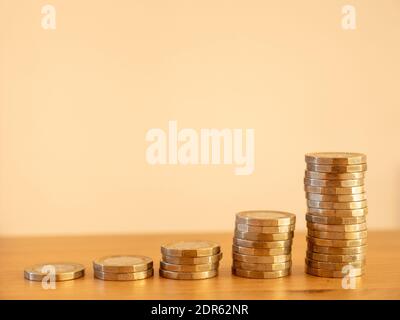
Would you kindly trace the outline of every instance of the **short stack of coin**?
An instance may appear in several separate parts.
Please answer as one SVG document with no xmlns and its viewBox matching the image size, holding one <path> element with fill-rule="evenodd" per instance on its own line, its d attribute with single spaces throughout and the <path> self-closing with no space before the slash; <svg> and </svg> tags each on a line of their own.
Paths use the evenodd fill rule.
<svg viewBox="0 0 400 320">
<path fill-rule="evenodd" d="M 263 279 L 279 278 L 289 275 L 291 270 L 291 251 L 292 241 L 294 234 L 296 218 L 295 214 L 277 211 L 245 211 L 236 214 L 235 228 L 235 232 L 233 240 L 232 253 L 233 260 L 232 269 L 233 274 L 241 277 Z"/>
<path fill-rule="evenodd" d="M 219 263 L 222 258 L 222 254 L 220 245 L 214 242 L 206 241 L 181 241 L 167 244 L 161 246 L 162 259 L 160 262 L 160 268 L 159 272 L 161 277 L 178 280 L 191 280 L 206 279 L 214 277 L 218 274 Z"/>
<path fill-rule="evenodd" d="M 145 279 L 153 276 L 153 262 L 151 258 L 145 256 L 129 255 L 118 255 L 114 256 L 108 256 L 97 259 L 93 261 L 94 277 L 102 280 L 119 281 L 128 281 Z"/>
<path fill-rule="evenodd" d="M 367 243 L 367 237 L 366 216 L 368 212 L 364 180 L 367 167 L 365 154 L 356 153 L 338 153 L 326 152 L 324 153 L 312 153 L 306 154 L 305 158 L 307 165 L 304 182 L 307 202 L 307 211 L 306 218 L 308 232 L 307 236 L 306 273 L 322 277 L 342 277 L 348 274 L 355 276 L 360 276 L 364 273 Z"/>
</svg>

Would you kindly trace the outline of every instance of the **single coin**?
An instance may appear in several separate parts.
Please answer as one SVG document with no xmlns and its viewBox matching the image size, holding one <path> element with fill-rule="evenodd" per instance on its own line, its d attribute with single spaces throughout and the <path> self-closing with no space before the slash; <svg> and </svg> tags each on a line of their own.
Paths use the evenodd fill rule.
<svg viewBox="0 0 400 320">
<path fill-rule="evenodd" d="M 318 208 L 323 209 L 347 210 L 348 209 L 359 209 L 367 207 L 367 200 L 348 202 L 331 202 L 323 201 L 307 200 L 307 203 L 308 207 Z"/>
<path fill-rule="evenodd" d="M 333 217 L 343 217 L 341 218 L 350 217 L 357 217 L 364 216 L 368 214 L 368 209 L 367 207 L 359 209 L 336 210 L 334 209 L 327 209 L 311 208 L 312 207 L 308 208 L 308 213 L 312 215 L 318 216 Z"/>
<path fill-rule="evenodd" d="M 172 279 L 177 280 L 197 280 L 213 278 L 213 277 L 217 276 L 218 272 L 217 270 L 204 271 L 200 272 L 177 272 L 160 269 L 159 272 L 160 276 L 164 278 Z"/>
<path fill-rule="evenodd" d="M 83 265 L 75 263 L 58 263 L 51 263 L 37 264 L 27 268 L 24 271 L 24 277 L 29 280 L 34 281 L 42 281 L 44 277 L 48 276 L 54 272 L 55 277 L 55 281 L 65 281 L 70 280 L 77 279 L 84 276 L 85 269 Z"/>
<path fill-rule="evenodd" d="M 194 265 L 201 264 L 218 263 L 222 258 L 222 252 L 218 253 L 219 254 L 209 256 L 199 257 L 179 257 L 162 255 L 162 260 L 167 263 L 174 264 L 178 264 L 180 265 L 185 264 Z"/>
<path fill-rule="evenodd" d="M 232 251 L 238 253 L 248 255 L 262 256 L 269 255 L 267 256 L 281 255 L 290 254 L 291 252 L 291 247 L 278 248 L 272 249 L 268 249 L 252 248 L 244 247 L 233 245 L 232 247 Z"/>
<path fill-rule="evenodd" d="M 360 153 L 338 152 L 320 152 L 316 153 L 307 153 L 305 156 L 305 161 L 308 163 L 320 164 L 333 165 L 346 165 L 361 164 L 366 163 L 367 158 L 365 154 Z"/>
<path fill-rule="evenodd" d="M 266 233 L 287 233 L 295 230 L 295 226 L 294 224 L 286 226 L 265 227 L 261 226 L 255 226 L 244 224 L 239 224 L 236 224 L 236 228 L 238 231 L 245 232 Z"/>
<path fill-rule="evenodd" d="M 367 244 L 367 238 L 355 240 L 339 240 L 321 239 L 308 236 L 307 238 L 306 238 L 308 242 L 314 244 L 318 246 L 331 247 L 347 248 L 348 247 L 356 247 L 363 246 Z"/>
<path fill-rule="evenodd" d="M 305 178 L 309 179 L 330 180 L 355 180 L 364 179 L 365 177 L 365 172 L 342 173 L 326 173 L 311 171 L 305 171 Z"/>
<path fill-rule="evenodd" d="M 148 278 L 153 276 L 153 269 L 149 269 L 149 270 L 142 271 L 129 273 L 109 273 L 98 271 L 94 271 L 94 277 L 98 279 L 110 281 L 127 281 L 140 280 Z"/>
<path fill-rule="evenodd" d="M 355 194 L 347 195 L 329 195 L 313 193 L 306 193 L 306 198 L 310 200 L 325 202 L 344 202 L 346 203 L 350 202 L 366 200 L 367 198 L 366 193 Z"/>
<path fill-rule="evenodd" d="M 334 224 L 332 225 L 341 224 L 352 224 L 365 223 L 366 221 L 366 217 L 364 216 L 348 217 L 334 217 L 330 216 L 330 217 L 321 216 L 317 216 L 311 215 L 307 213 L 306 216 L 306 221 L 314 223 L 327 224 Z"/>
<path fill-rule="evenodd" d="M 292 245 L 292 240 L 272 241 L 257 241 L 247 240 L 243 239 L 233 238 L 233 244 L 237 246 L 252 248 L 258 248 L 263 249 L 261 248 L 267 249 L 284 248 L 291 247 Z"/>
<path fill-rule="evenodd" d="M 235 230 L 235 237 L 241 239 L 257 241 L 266 241 L 285 240 L 292 239 L 294 235 L 294 232 L 283 233 L 271 234 L 262 233 L 248 232 L 241 232 L 237 230 Z"/>
<path fill-rule="evenodd" d="M 304 178 L 304 183 L 306 186 L 321 187 L 332 188 L 330 187 L 339 188 L 356 187 L 365 185 L 364 184 L 364 179 L 348 180 L 326 180 L 312 179 Z"/>
<path fill-rule="evenodd" d="M 219 263 L 214 263 L 185 265 L 172 264 L 164 262 L 165 261 L 160 261 L 160 269 L 177 272 L 201 272 L 206 271 L 217 270 L 219 266 Z"/>
<path fill-rule="evenodd" d="M 236 214 L 236 224 L 244 224 L 256 226 L 263 226 L 267 227 L 278 226 L 285 226 L 295 224 L 296 218 L 295 214 L 285 212 L 277 211 L 273 211 L 256 210 L 252 211 L 246 211 L 240 212 Z"/>
<path fill-rule="evenodd" d="M 328 195 L 343 195 L 360 194 L 365 193 L 365 188 L 364 186 L 352 187 L 322 187 L 308 186 L 306 184 L 304 188 L 307 193 L 314 193 Z"/>
<path fill-rule="evenodd" d="M 306 258 L 305 261 L 306 265 L 310 267 L 315 268 L 329 270 L 335 270 L 340 271 L 344 269 L 342 268 L 348 268 L 348 266 L 350 266 L 354 268 L 361 268 L 365 266 L 365 261 L 359 261 L 342 263 L 338 263 L 324 262 L 316 261 L 309 259 Z"/>
<path fill-rule="evenodd" d="M 313 268 L 306 265 L 305 272 L 308 274 L 321 277 L 338 278 L 344 278 L 346 275 L 350 277 L 356 277 L 360 276 L 364 274 L 365 270 L 364 268 L 352 268 L 350 272 L 350 270 L 342 270 L 345 272 L 339 271 L 328 270 L 322 269 Z"/>
<path fill-rule="evenodd" d="M 290 261 L 285 262 L 281 263 L 247 263 L 233 260 L 233 262 L 232 267 L 235 269 L 239 269 L 253 271 L 274 271 L 285 270 L 291 268 L 292 262 Z"/>
<path fill-rule="evenodd" d="M 354 240 L 367 238 L 367 231 L 351 232 L 333 232 L 317 231 L 308 229 L 308 236 L 309 236 L 322 239 L 343 240 Z"/>
<path fill-rule="evenodd" d="M 367 251 L 367 245 L 360 246 L 354 247 L 348 247 L 340 248 L 336 247 L 318 246 L 314 244 L 311 242 L 307 242 L 307 249 L 312 252 L 325 254 L 342 255 L 348 255 L 361 254 L 361 253 L 365 254 Z"/>
<path fill-rule="evenodd" d="M 329 232 L 357 232 L 367 230 L 367 226 L 366 223 L 355 224 L 347 225 L 331 225 L 315 223 L 307 222 L 307 228 L 311 230 Z"/>
<path fill-rule="evenodd" d="M 161 246 L 161 253 L 166 256 L 189 257 L 196 257 L 209 256 L 217 254 L 220 252 L 220 245 L 214 242 L 206 241 L 180 241 L 176 242 L 167 244 Z"/>
<path fill-rule="evenodd" d="M 323 254 L 307 251 L 306 255 L 308 259 L 312 259 L 313 260 L 322 262 L 341 263 L 352 262 L 365 260 L 367 255 L 363 254 L 345 255 L 341 255 Z"/>
<path fill-rule="evenodd" d="M 315 172 L 330 173 L 348 173 L 359 172 L 363 172 L 367 170 L 367 164 L 347 165 L 321 165 L 307 163 L 307 170 Z"/>
<path fill-rule="evenodd" d="M 233 252 L 232 254 L 233 260 L 249 263 L 280 263 L 290 261 L 291 257 L 291 254 L 282 255 L 270 256 L 261 256 L 249 255 L 241 254 Z"/>
<path fill-rule="evenodd" d="M 153 260 L 150 258 L 145 256 L 131 255 L 114 255 L 100 258 L 93 261 L 93 267 L 95 271 L 99 271 L 109 273 L 127 273 L 143 271 L 153 268 Z"/>
<path fill-rule="evenodd" d="M 237 276 L 241 277 L 257 279 L 271 279 L 278 278 L 286 276 L 290 274 L 290 269 L 275 271 L 257 271 L 245 270 L 237 268 L 232 268 L 232 273 Z"/>
</svg>

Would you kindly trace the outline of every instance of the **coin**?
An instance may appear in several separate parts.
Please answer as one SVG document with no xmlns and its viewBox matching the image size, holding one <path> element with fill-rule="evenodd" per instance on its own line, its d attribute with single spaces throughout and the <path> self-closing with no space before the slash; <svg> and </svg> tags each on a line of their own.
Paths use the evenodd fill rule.
<svg viewBox="0 0 400 320">
<path fill-rule="evenodd" d="M 355 180 L 364 179 L 365 177 L 365 172 L 342 173 L 324 173 L 312 171 L 306 171 L 305 174 L 305 178 L 309 179 L 330 180 Z"/>
<path fill-rule="evenodd" d="M 204 271 L 200 272 L 177 272 L 160 269 L 159 272 L 160 276 L 165 278 L 179 280 L 196 280 L 213 278 L 213 277 L 217 276 L 218 272 L 217 270 Z"/>
<path fill-rule="evenodd" d="M 282 255 L 270 256 L 261 256 L 249 255 L 241 254 L 233 252 L 232 255 L 233 259 L 238 261 L 250 263 L 279 263 L 283 262 L 290 261 L 291 257 L 291 254 Z"/>
<path fill-rule="evenodd" d="M 357 194 L 345 195 L 330 195 L 311 193 L 306 193 L 306 198 L 310 200 L 325 202 L 343 202 L 347 203 L 350 202 L 366 200 L 367 199 L 366 194 L 366 193 Z"/>
<path fill-rule="evenodd" d="M 308 251 L 325 254 L 342 255 L 348 255 L 359 254 L 364 253 L 365 254 L 367 250 L 367 245 L 352 247 L 346 247 L 342 248 L 334 247 L 320 246 L 316 245 L 311 242 L 307 242 L 307 247 Z"/>
<path fill-rule="evenodd" d="M 290 274 L 290 269 L 281 270 L 277 271 L 255 271 L 245 270 L 237 268 L 232 268 L 232 273 L 237 276 L 248 278 L 261 279 L 267 279 L 278 278 L 286 276 Z"/>
<path fill-rule="evenodd" d="M 341 210 L 352 209 L 359 209 L 367 207 L 367 200 L 348 202 L 327 202 L 323 201 L 307 200 L 307 206 L 310 207 L 324 209 L 337 209 Z"/>
<path fill-rule="evenodd" d="M 347 247 L 355 247 L 362 246 L 367 244 L 367 238 L 355 240 L 341 240 L 321 239 L 308 236 L 306 239 L 307 239 L 307 241 L 318 246 L 331 247 L 338 247 L 342 248 Z"/>
<path fill-rule="evenodd" d="M 239 269 L 253 271 L 275 271 L 289 269 L 293 263 L 290 261 L 279 263 L 247 263 L 239 261 L 233 260 L 233 264 L 232 267 L 236 269 L 236 268 Z"/>
<path fill-rule="evenodd" d="M 331 217 L 317 216 L 311 215 L 307 213 L 306 216 L 306 221 L 314 223 L 327 224 L 334 224 L 332 225 L 339 224 L 353 224 L 363 223 L 367 222 L 365 216 L 349 217 Z"/>
<path fill-rule="evenodd" d="M 353 277 L 362 276 L 360 275 L 364 274 L 365 270 L 364 268 L 352 268 L 349 275 L 349 271 L 344 272 L 340 271 L 327 270 L 323 269 L 312 268 L 306 265 L 305 272 L 311 275 L 322 277 L 338 278 L 342 278 L 347 275 Z"/>
<path fill-rule="evenodd" d="M 317 261 L 323 262 L 342 263 L 349 262 L 362 261 L 366 259 L 366 255 L 364 254 L 345 255 L 341 255 L 323 254 L 307 251 L 307 258 L 310 259 Z"/>
<path fill-rule="evenodd" d="M 357 194 L 361 194 L 365 192 L 365 188 L 364 186 L 352 187 L 323 187 L 307 186 L 306 184 L 304 188 L 307 193 L 313 193 L 331 195 L 344 195 Z"/>
<path fill-rule="evenodd" d="M 290 254 L 291 252 L 291 247 L 282 248 L 268 249 L 252 248 L 244 247 L 233 245 L 232 247 L 232 251 L 238 253 L 248 255 L 263 256 L 270 255 L 268 256 L 281 255 Z"/>
<path fill-rule="evenodd" d="M 85 269 L 83 265 L 75 263 L 61 263 L 57 262 L 55 263 L 51 263 L 37 264 L 29 267 L 24 270 L 24 277 L 29 280 L 34 281 L 42 281 L 44 277 L 48 276 L 54 272 L 55 281 L 65 281 L 70 280 L 77 279 L 84 276 Z"/>
<path fill-rule="evenodd" d="M 350 217 L 357 217 L 364 216 L 368 214 L 368 209 L 367 207 L 359 209 L 347 209 L 343 210 L 327 209 L 311 208 L 310 206 L 307 213 L 313 215 L 317 216 L 334 217 L 343 217 L 341 218 Z"/>
<path fill-rule="evenodd" d="M 256 241 L 266 241 L 285 240 L 292 239 L 295 233 L 291 232 L 286 233 L 268 234 L 264 233 L 246 232 L 241 232 L 237 230 L 235 230 L 235 237 L 241 239 L 251 240 Z"/>
<path fill-rule="evenodd" d="M 367 227 L 366 223 L 355 224 L 347 225 L 331 225 L 315 223 L 307 222 L 307 228 L 311 230 L 321 231 L 330 232 L 354 232 L 363 231 L 367 229 Z"/>
<path fill-rule="evenodd" d="M 267 249 L 284 248 L 291 247 L 292 243 L 292 240 L 272 241 L 257 241 L 247 240 L 243 239 L 233 238 L 233 244 L 237 246 L 252 248 L 263 248 Z"/>
<path fill-rule="evenodd" d="M 201 272 L 206 271 L 217 270 L 219 266 L 219 263 L 196 264 L 188 265 L 181 264 L 181 265 L 177 264 L 173 264 L 167 263 L 163 261 L 160 261 L 160 268 L 164 270 L 178 272 Z"/>
<path fill-rule="evenodd" d="M 296 230 L 295 229 L 295 225 L 294 224 L 286 226 L 265 227 L 261 226 L 255 226 L 244 224 L 236 224 L 236 228 L 238 231 L 245 232 L 266 233 L 285 233 Z"/>
<path fill-rule="evenodd" d="M 211 264 L 219 262 L 222 258 L 222 254 L 221 252 L 215 255 L 198 257 L 182 257 L 170 256 L 162 255 L 162 260 L 167 263 L 174 264 L 187 264 L 191 265 L 200 264 L 206 264 L 211 263 Z"/>
<path fill-rule="evenodd" d="M 214 242 L 206 241 L 180 241 L 176 242 L 167 244 L 161 246 L 161 253 L 166 256 L 189 257 L 196 257 L 209 256 L 217 254 L 220 252 L 220 245 Z"/>
<path fill-rule="evenodd" d="M 110 273 L 98 271 L 94 271 L 94 277 L 98 279 L 112 281 L 127 281 L 140 280 L 148 278 L 153 276 L 153 269 L 147 269 L 149 270 L 135 272 L 127 273 Z"/>
<path fill-rule="evenodd" d="M 354 187 L 363 186 L 364 184 L 364 179 L 346 180 L 326 180 L 312 179 L 304 178 L 304 183 L 306 186 L 323 187 L 329 188 L 334 187 L 339 188 Z"/>
<path fill-rule="evenodd" d="M 335 165 L 346 165 L 361 164 L 366 163 L 367 158 L 365 154 L 359 153 L 337 152 L 320 152 L 316 153 L 307 153 L 305 156 L 305 161 L 308 163 L 320 164 Z"/>
<path fill-rule="evenodd" d="M 153 268 L 153 262 L 151 258 L 145 256 L 127 255 L 121 255 L 117 256 L 108 256 L 97 259 L 93 261 L 93 267 L 95 271 L 99 271 L 109 273 L 127 273 L 143 271 Z"/>
<path fill-rule="evenodd" d="M 322 231 L 308 230 L 308 235 L 311 237 L 322 239 L 343 240 L 352 240 L 363 239 L 367 237 L 367 231 L 349 232 L 330 232 Z"/>
<path fill-rule="evenodd" d="M 307 170 L 309 171 L 327 173 L 345 173 L 362 172 L 367 170 L 367 164 L 347 165 L 320 165 L 307 163 Z"/>
<path fill-rule="evenodd" d="M 352 266 L 354 268 L 361 268 L 365 266 L 365 261 L 359 261 L 342 263 L 322 262 L 309 259 L 306 258 L 305 261 L 306 265 L 310 267 L 315 268 L 329 270 L 335 270 L 342 271 L 344 267 L 348 266 Z"/>
<path fill-rule="evenodd" d="M 294 224 L 296 220 L 296 216 L 294 214 L 285 212 L 277 211 L 270 211 L 257 210 L 253 211 L 246 211 L 240 212 L 236 214 L 236 224 L 246 224 L 256 226 L 285 226 L 289 225 Z"/>
</svg>

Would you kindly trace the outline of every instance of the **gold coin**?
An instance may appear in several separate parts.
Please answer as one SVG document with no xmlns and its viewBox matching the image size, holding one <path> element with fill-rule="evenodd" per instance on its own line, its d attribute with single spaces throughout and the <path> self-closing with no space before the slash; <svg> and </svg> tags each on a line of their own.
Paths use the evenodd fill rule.
<svg viewBox="0 0 400 320">
<path fill-rule="evenodd" d="M 308 236 L 321 239 L 342 240 L 350 240 L 365 239 L 367 236 L 367 231 L 349 232 L 330 232 L 322 231 L 308 230 L 307 232 Z"/>
<path fill-rule="evenodd" d="M 236 229 L 241 232 L 245 232 L 266 233 L 287 233 L 295 230 L 295 226 L 294 224 L 286 226 L 265 227 L 261 226 L 255 226 L 244 224 L 236 224 Z"/>
<path fill-rule="evenodd" d="M 248 211 L 240 212 L 236 214 L 236 224 L 246 224 L 256 226 L 263 226 L 267 227 L 278 226 L 285 226 L 295 224 L 296 218 L 295 214 L 285 212 L 277 211 L 253 210 L 255 211 Z"/>
<path fill-rule="evenodd" d="M 343 195 L 360 194 L 365 193 L 365 188 L 364 186 L 352 187 L 321 187 L 309 186 L 305 185 L 304 190 L 308 193 L 314 193 L 328 195 Z"/>
<path fill-rule="evenodd" d="M 334 247 L 320 246 L 316 245 L 311 242 L 307 242 L 307 249 L 312 252 L 325 254 L 342 255 L 351 255 L 364 253 L 364 255 L 367 251 L 367 245 L 360 246 L 354 247 L 347 247 L 342 248 Z"/>
<path fill-rule="evenodd" d="M 145 256 L 129 255 L 115 255 L 113 256 L 108 256 L 97 259 L 93 261 L 93 267 L 95 271 L 99 271 L 109 273 L 127 273 L 143 271 L 153 268 L 153 260 L 150 258 Z"/>
<path fill-rule="evenodd" d="M 326 173 L 311 171 L 305 171 L 305 178 L 308 179 L 329 180 L 355 180 L 364 179 L 365 177 L 365 172 L 342 173 Z"/>
<path fill-rule="evenodd" d="M 237 276 L 241 277 L 259 279 L 269 279 L 278 278 L 286 276 L 290 274 L 290 269 L 275 271 L 264 271 L 266 272 L 260 271 L 253 271 L 240 269 L 236 268 L 232 268 L 232 273 Z"/>
<path fill-rule="evenodd" d="M 204 264 L 209 264 L 218 263 L 222 258 L 222 252 L 218 253 L 219 254 L 209 256 L 199 257 L 179 257 L 162 255 L 162 260 L 167 263 L 174 264 L 180 264 L 178 265 L 187 264 L 191 265 Z"/>
<path fill-rule="evenodd" d="M 343 268 L 350 265 L 354 268 L 361 268 L 365 266 L 365 261 L 359 261 L 342 263 L 338 263 L 324 262 L 316 261 L 309 259 L 306 258 L 305 261 L 306 265 L 313 268 L 329 270 L 335 270 L 339 271 L 343 270 Z"/>
<path fill-rule="evenodd" d="M 355 247 L 362 246 L 367 244 L 367 238 L 355 240 L 339 240 L 323 239 L 307 236 L 307 241 L 318 246 L 333 247 L 341 247 L 339 248 Z"/>
<path fill-rule="evenodd" d="M 322 224 L 307 222 L 307 228 L 311 230 L 329 232 L 357 232 L 367 230 L 367 226 L 366 223 L 355 224 L 347 225 L 332 225 Z"/>
<path fill-rule="evenodd" d="M 309 208 L 310 207 L 324 209 L 346 210 L 349 209 L 359 209 L 367 207 L 367 200 L 348 202 L 331 202 L 323 201 L 307 200 L 307 204 Z"/>
<path fill-rule="evenodd" d="M 235 269 L 239 269 L 251 271 L 264 271 L 262 272 L 285 270 L 291 268 L 292 262 L 290 261 L 285 262 L 281 263 L 267 263 L 269 264 L 261 263 L 247 263 L 233 260 L 233 265 L 231 266 Z"/>
<path fill-rule="evenodd" d="M 98 279 L 110 281 L 127 281 L 140 280 L 148 278 L 153 276 L 153 269 L 148 269 L 148 270 L 136 272 L 128 273 L 109 273 L 98 271 L 94 271 L 94 277 Z"/>
<path fill-rule="evenodd" d="M 262 249 L 263 248 L 267 249 L 284 248 L 291 247 L 292 245 L 292 240 L 272 241 L 257 241 L 247 240 L 243 239 L 233 238 L 233 244 L 237 246 L 252 248 L 258 248 Z"/>
<path fill-rule="evenodd" d="M 232 247 L 232 251 L 238 253 L 248 255 L 262 256 L 269 255 L 267 256 L 291 254 L 291 247 L 278 248 L 272 249 L 251 248 L 233 245 Z"/>
<path fill-rule="evenodd" d="M 348 173 L 359 172 L 363 172 L 367 170 L 367 164 L 347 165 L 321 165 L 307 163 L 307 170 L 309 171 L 327 173 Z"/>
<path fill-rule="evenodd" d="M 348 217 L 336 217 L 328 216 L 330 217 L 321 216 L 317 216 L 311 215 L 307 213 L 306 216 L 306 221 L 314 223 L 326 224 L 330 225 L 330 224 L 334 225 L 339 224 L 352 224 L 365 223 L 366 221 L 366 217 L 364 216 Z"/>
<path fill-rule="evenodd" d="M 160 269 L 159 272 L 160 276 L 165 278 L 177 280 L 197 280 L 213 278 L 213 277 L 217 276 L 218 272 L 217 270 L 204 271 L 200 272 L 177 272 Z"/>
<path fill-rule="evenodd" d="M 368 214 L 368 209 L 367 207 L 359 209 L 336 210 L 334 209 L 327 209 L 311 208 L 312 207 L 308 208 L 308 213 L 312 215 L 318 216 L 333 217 L 343 217 L 341 218 L 350 217 L 357 217 L 364 216 Z"/>
<path fill-rule="evenodd" d="M 164 270 L 178 272 L 201 272 L 206 271 L 217 270 L 219 266 L 219 263 L 213 263 L 190 265 L 183 265 L 173 264 L 167 263 L 163 261 L 160 261 L 160 268 Z"/>
<path fill-rule="evenodd" d="M 241 239 L 257 241 L 266 241 L 285 240 L 292 239 L 295 233 L 291 232 L 286 233 L 268 234 L 264 233 L 246 232 L 241 232 L 237 230 L 235 230 L 235 237 Z"/>
<path fill-rule="evenodd" d="M 187 257 L 196 257 L 209 256 L 217 254 L 220 252 L 220 245 L 214 242 L 206 241 L 180 241 L 176 242 L 167 244 L 161 246 L 161 253 L 166 256 Z"/>
<path fill-rule="evenodd" d="M 51 263 L 37 264 L 29 267 L 24 270 L 24 277 L 29 280 L 34 281 L 42 281 L 44 277 L 54 274 L 55 278 L 55 281 L 65 281 L 70 280 L 77 279 L 84 276 L 85 269 L 83 265 L 75 263 L 60 263 Z"/>
<path fill-rule="evenodd" d="M 350 262 L 361 261 L 366 260 L 366 255 L 364 254 L 344 255 L 336 255 L 328 254 L 330 255 L 325 254 L 315 253 L 316 252 L 307 251 L 306 254 L 307 258 L 310 259 L 317 261 L 323 262 L 340 263 L 345 263 Z"/>
<path fill-rule="evenodd" d="M 307 153 L 305 156 L 305 161 L 308 163 L 332 165 L 345 165 L 362 164 L 366 163 L 367 158 L 365 154 L 359 153 L 337 152 L 319 152 L 317 153 Z"/>
<path fill-rule="evenodd" d="M 232 254 L 233 260 L 250 263 L 279 263 L 286 262 L 291 260 L 291 254 L 282 255 L 270 256 L 261 256 L 249 255 L 241 254 L 233 252 Z"/>
<path fill-rule="evenodd" d="M 365 270 L 364 268 L 352 268 L 350 272 L 350 270 L 342 273 L 342 271 L 327 270 L 323 269 L 312 268 L 306 265 L 305 272 L 311 275 L 322 277 L 337 278 L 342 278 L 346 276 L 358 277 L 364 274 Z"/>
<path fill-rule="evenodd" d="M 311 193 L 306 193 L 306 198 L 310 200 L 325 202 L 343 202 L 347 203 L 350 202 L 366 200 L 366 193 L 347 195 L 330 195 Z"/>
<path fill-rule="evenodd" d="M 307 186 L 319 187 L 330 188 L 341 188 L 364 186 L 364 181 L 363 179 L 347 180 L 326 180 L 312 179 L 304 178 L 304 184 Z"/>
</svg>

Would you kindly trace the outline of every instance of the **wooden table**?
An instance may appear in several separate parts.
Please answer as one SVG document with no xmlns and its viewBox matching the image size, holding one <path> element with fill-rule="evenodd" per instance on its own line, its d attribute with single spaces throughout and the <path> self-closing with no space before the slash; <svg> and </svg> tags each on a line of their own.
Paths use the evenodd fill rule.
<svg viewBox="0 0 400 320">
<path fill-rule="evenodd" d="M 38 238 L 0 238 L 0 299 L 400 299 L 400 231 L 390 231 L 386 232 L 369 232 L 368 238 L 367 271 L 365 276 L 357 279 L 357 289 L 342 289 L 341 279 L 318 278 L 304 273 L 305 233 L 296 232 L 293 250 L 293 262 L 292 275 L 279 279 L 261 280 L 240 278 L 230 274 L 232 234 L 152 235 L 112 236 L 93 236 Z M 158 276 L 158 263 L 160 256 L 160 245 L 166 242 L 184 239 L 193 239 L 212 240 L 221 243 L 224 254 L 219 276 L 213 279 L 188 281 L 163 279 Z M 94 279 L 91 263 L 93 259 L 104 255 L 124 253 L 146 255 L 154 259 L 156 270 L 154 277 L 147 280 L 122 282 L 111 282 Z M 74 281 L 58 282 L 55 290 L 43 290 L 40 282 L 32 282 L 24 279 L 23 272 L 25 266 L 50 261 L 70 261 L 82 263 L 87 267 L 85 277 Z"/>
</svg>

